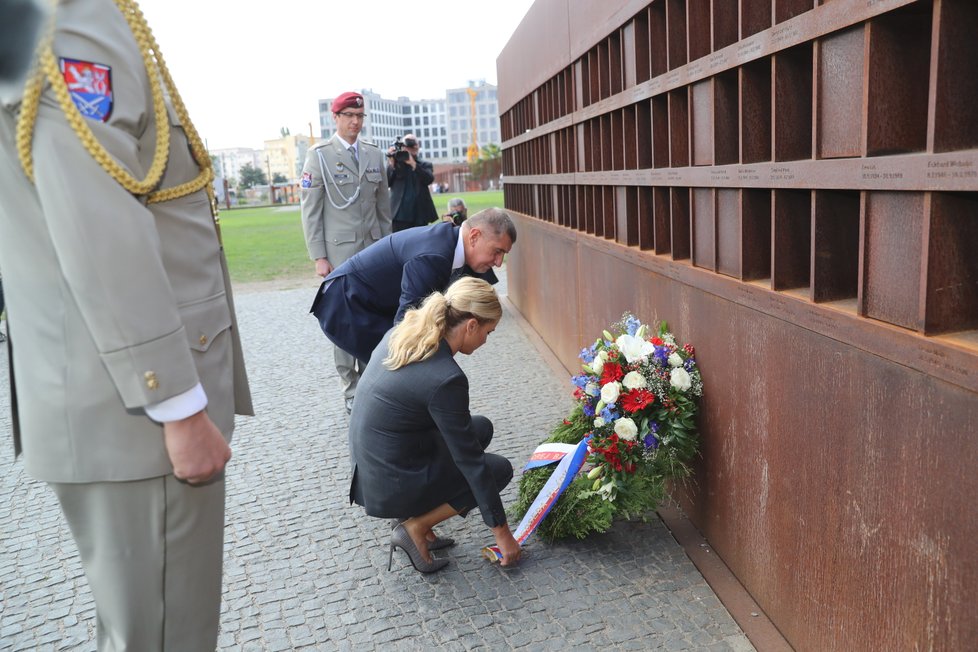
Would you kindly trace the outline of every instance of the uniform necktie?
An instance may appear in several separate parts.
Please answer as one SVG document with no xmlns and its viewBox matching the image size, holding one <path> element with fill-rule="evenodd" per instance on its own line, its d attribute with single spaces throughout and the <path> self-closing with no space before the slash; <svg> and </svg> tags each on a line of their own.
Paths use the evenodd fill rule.
<svg viewBox="0 0 978 652">
<path fill-rule="evenodd" d="M 357 153 L 357 149 L 355 145 L 350 145 L 349 150 L 354 160 L 358 165 L 359 163 Z"/>
</svg>

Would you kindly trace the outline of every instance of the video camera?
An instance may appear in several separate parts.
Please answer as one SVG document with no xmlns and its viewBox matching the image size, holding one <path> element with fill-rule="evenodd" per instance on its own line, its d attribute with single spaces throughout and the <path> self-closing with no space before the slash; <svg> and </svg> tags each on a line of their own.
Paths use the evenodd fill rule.
<svg viewBox="0 0 978 652">
<path fill-rule="evenodd" d="M 418 142 L 412 138 L 402 139 L 401 137 L 397 137 L 393 143 L 394 153 L 387 156 L 394 158 L 395 163 L 400 163 L 407 162 L 411 155 L 411 153 L 404 148 L 412 148 L 417 146 Z"/>
</svg>

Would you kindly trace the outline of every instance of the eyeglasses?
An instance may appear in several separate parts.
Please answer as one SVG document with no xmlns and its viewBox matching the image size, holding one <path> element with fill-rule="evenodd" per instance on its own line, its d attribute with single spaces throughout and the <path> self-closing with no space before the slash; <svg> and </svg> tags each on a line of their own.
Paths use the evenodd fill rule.
<svg viewBox="0 0 978 652">
<path fill-rule="evenodd" d="M 339 112 L 338 112 L 337 114 L 346 118 L 351 119 L 363 120 L 367 117 L 366 113 Z"/>
</svg>

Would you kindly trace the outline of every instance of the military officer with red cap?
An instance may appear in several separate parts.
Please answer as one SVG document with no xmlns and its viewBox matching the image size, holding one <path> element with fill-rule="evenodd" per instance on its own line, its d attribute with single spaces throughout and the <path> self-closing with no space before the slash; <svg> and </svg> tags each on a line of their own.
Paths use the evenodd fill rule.
<svg viewBox="0 0 978 652">
<path fill-rule="evenodd" d="M 301 181 L 301 212 L 307 248 L 318 276 L 324 277 L 345 260 L 391 232 L 391 214 L 389 194 L 383 153 L 372 143 L 359 138 L 366 117 L 363 95 L 347 91 L 334 99 L 331 108 L 337 129 L 330 139 L 311 148 L 305 161 Z M 354 357 L 334 346 L 334 360 L 343 388 L 346 410 L 350 411 L 359 375 Z"/>
</svg>

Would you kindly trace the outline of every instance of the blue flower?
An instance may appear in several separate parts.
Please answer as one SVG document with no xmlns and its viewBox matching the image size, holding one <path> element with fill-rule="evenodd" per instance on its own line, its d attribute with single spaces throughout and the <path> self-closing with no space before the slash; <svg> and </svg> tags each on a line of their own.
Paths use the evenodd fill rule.
<svg viewBox="0 0 978 652">
<path fill-rule="evenodd" d="M 660 424 L 656 421 L 653 420 L 648 423 L 649 430 L 650 428 L 651 433 L 657 434 L 661 428 Z"/>
<path fill-rule="evenodd" d="M 586 386 L 590 379 L 588 375 L 582 374 L 571 377 L 571 382 L 577 387 L 584 390 Z"/>
<path fill-rule="evenodd" d="M 610 406 L 605 406 L 600 415 L 607 423 L 610 423 L 619 417 L 619 413 Z"/>
<path fill-rule="evenodd" d="M 594 416 L 595 412 L 594 406 L 590 402 L 583 404 L 583 411 L 582 409 L 584 415 L 589 418 Z"/>
<path fill-rule="evenodd" d="M 591 345 L 593 346 L 583 348 L 579 353 L 579 357 L 585 364 L 589 364 L 593 361 L 597 351 L 596 344 Z"/>
<path fill-rule="evenodd" d="M 650 433 L 644 437 L 643 441 L 646 449 L 652 448 L 653 449 L 658 449 L 659 441 L 654 434 Z"/>
<path fill-rule="evenodd" d="M 656 346 L 654 350 L 653 357 L 659 364 L 663 365 L 667 364 L 669 353 L 666 347 L 662 346 Z"/>
<path fill-rule="evenodd" d="M 689 372 L 693 371 L 695 367 L 695 361 L 692 357 L 685 360 L 683 367 Z"/>
<path fill-rule="evenodd" d="M 626 331 L 629 336 L 634 336 L 640 327 L 642 323 L 633 315 L 628 315 L 625 321 Z"/>
</svg>

